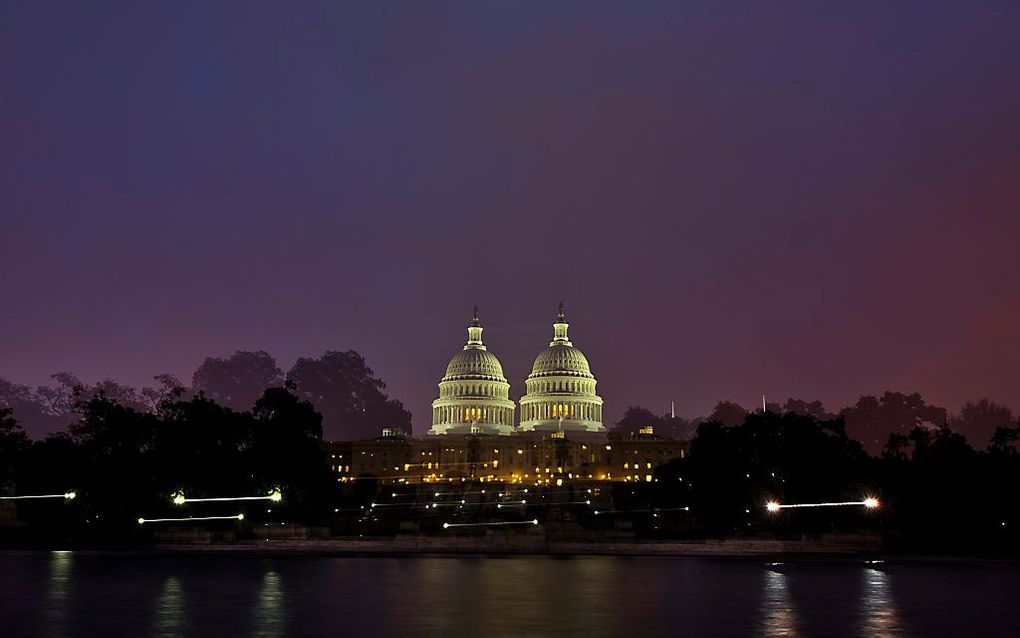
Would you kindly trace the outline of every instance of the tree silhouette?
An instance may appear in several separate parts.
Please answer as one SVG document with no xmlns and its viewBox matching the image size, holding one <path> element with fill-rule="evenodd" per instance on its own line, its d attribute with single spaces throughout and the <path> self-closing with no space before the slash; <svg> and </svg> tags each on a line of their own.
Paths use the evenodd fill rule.
<svg viewBox="0 0 1020 638">
<path fill-rule="evenodd" d="M 170 403 L 182 400 L 187 390 L 180 380 L 173 374 L 161 374 L 154 377 L 157 382 L 157 386 L 143 388 L 140 393 L 145 404 L 147 411 L 154 413 L 159 413 Z"/>
<path fill-rule="evenodd" d="M 298 395 L 311 403 L 323 415 L 323 429 L 329 439 L 364 439 L 378 436 L 383 428 L 395 428 L 411 434 L 411 415 L 400 402 L 387 396 L 384 392 L 385 384 L 377 378 L 358 352 L 348 351 L 327 351 L 319 359 L 299 358 L 288 374 L 288 380 L 295 385 Z"/>
<path fill-rule="evenodd" d="M 890 433 L 906 434 L 919 427 L 938 427 L 946 424 L 947 413 L 944 408 L 926 404 L 919 393 L 906 394 L 899 392 L 886 392 L 879 398 L 872 396 L 862 396 L 855 405 L 844 409 L 841 413 L 845 420 L 849 434 L 861 442 L 870 453 L 877 454 L 881 451 Z"/>
<path fill-rule="evenodd" d="M 710 415 L 705 420 L 721 424 L 729 427 L 733 427 L 743 423 L 747 415 L 747 411 L 737 403 L 729 401 L 719 401 Z"/>
<path fill-rule="evenodd" d="M 998 428 L 1009 428 L 1013 422 L 1013 413 L 1008 407 L 992 402 L 985 398 L 975 402 L 969 402 L 962 407 L 959 414 L 951 418 L 949 422 L 953 429 L 965 435 L 976 446 L 983 446 L 989 443 Z"/>
<path fill-rule="evenodd" d="M 14 418 L 9 408 L 0 408 L 0 494 L 6 493 L 12 486 L 16 466 L 18 461 L 28 445 L 28 439 L 18 423 Z"/>
<path fill-rule="evenodd" d="M 202 391 L 208 397 L 222 405 L 237 410 L 249 410 L 267 388 L 278 387 L 283 384 L 284 377 L 274 358 L 266 352 L 260 351 L 238 351 L 226 359 L 208 357 L 193 374 L 192 385 L 195 391 Z"/>
</svg>

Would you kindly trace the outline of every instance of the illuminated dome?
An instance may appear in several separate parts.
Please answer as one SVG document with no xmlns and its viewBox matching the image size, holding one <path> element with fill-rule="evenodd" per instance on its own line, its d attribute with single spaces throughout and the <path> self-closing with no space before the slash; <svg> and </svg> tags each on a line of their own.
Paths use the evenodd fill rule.
<svg viewBox="0 0 1020 638">
<path fill-rule="evenodd" d="M 507 435 L 514 433 L 515 403 L 508 398 L 509 386 L 498 358 L 488 351 L 482 340 L 482 327 L 475 308 L 474 316 L 468 327 L 468 339 L 462 350 L 451 359 L 444 376 L 439 383 L 439 396 L 432 404 L 433 419 L 429 434 L 484 434 Z"/>
<path fill-rule="evenodd" d="M 554 337 L 549 346 L 537 356 L 531 373 L 526 380 L 526 394 L 521 400 L 521 416 L 520 431 L 605 432 L 602 422 L 602 399 L 596 393 L 596 380 L 591 372 L 588 360 L 580 350 L 573 346 L 568 337 L 568 326 L 561 303 L 559 313 L 554 326 Z"/>
<path fill-rule="evenodd" d="M 532 369 L 531 377 L 550 376 L 575 376 L 593 379 L 588 361 L 583 353 L 568 342 L 560 343 L 554 341 L 548 348 L 538 355 Z"/>
<path fill-rule="evenodd" d="M 454 356 L 448 366 L 443 380 L 466 379 L 484 379 L 506 382 L 501 365 L 497 358 L 482 347 L 466 349 Z"/>
</svg>

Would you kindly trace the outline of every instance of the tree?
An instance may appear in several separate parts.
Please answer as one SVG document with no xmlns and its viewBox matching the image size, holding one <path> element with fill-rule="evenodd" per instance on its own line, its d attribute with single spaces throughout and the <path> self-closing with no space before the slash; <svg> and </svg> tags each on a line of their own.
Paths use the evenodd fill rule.
<svg viewBox="0 0 1020 638">
<path fill-rule="evenodd" d="M 946 410 L 940 407 L 926 404 L 919 393 L 908 394 L 887 391 L 879 398 L 872 396 L 862 396 L 855 405 L 844 409 L 841 413 L 845 420 L 847 429 L 851 436 L 860 441 L 871 454 L 879 454 L 890 433 L 906 434 L 919 427 L 933 428 L 945 425 L 947 416 Z"/>
<path fill-rule="evenodd" d="M 81 392 L 85 385 L 78 377 L 68 372 L 59 372 L 50 376 L 56 381 L 56 385 L 50 386 L 38 386 L 36 393 L 50 415 L 69 418 L 75 411 L 77 397 Z"/>
<path fill-rule="evenodd" d="M 0 377 L 0 408 L 9 409 L 13 418 L 17 420 L 29 436 L 40 438 L 50 432 L 66 425 L 48 413 L 47 409 L 36 394 L 30 387 L 12 382 L 7 379 Z"/>
<path fill-rule="evenodd" d="M 165 501 L 166 490 L 160 489 L 156 466 L 152 463 L 151 454 L 159 424 L 157 417 L 121 405 L 100 392 L 79 404 L 80 419 L 70 427 L 71 440 L 78 448 L 81 460 L 87 470 L 77 477 L 79 495 L 95 512 L 102 512 L 105 522 L 121 529 L 129 528 L 141 512 L 152 511 L 162 494 Z"/>
<path fill-rule="evenodd" d="M 147 387 L 142 389 L 141 394 L 147 410 L 152 413 L 160 413 L 171 403 L 181 400 L 187 390 L 181 381 L 174 375 L 166 373 L 153 377 L 157 383 L 157 387 Z"/>
<path fill-rule="evenodd" d="M 998 428 L 1009 428 L 1013 422 L 1013 414 L 1009 407 L 989 401 L 986 397 L 976 402 L 969 402 L 962 407 L 959 414 L 951 418 L 949 424 L 957 431 L 965 435 L 973 442 L 983 445 L 990 441 Z"/>
<path fill-rule="evenodd" d="M 325 352 L 319 359 L 299 358 L 288 374 L 288 380 L 296 386 L 297 394 L 312 404 L 323 415 L 323 429 L 330 439 L 364 439 L 378 436 L 383 428 L 395 428 L 411 434 L 411 415 L 400 402 L 389 397 L 383 392 L 385 385 L 367 365 L 363 357 L 353 350 Z"/>
<path fill-rule="evenodd" d="M 251 409 L 255 402 L 267 388 L 282 386 L 284 379 L 283 374 L 272 355 L 261 351 L 238 351 L 226 359 L 208 357 L 193 374 L 192 385 L 195 390 L 204 392 L 206 396 L 222 405 L 239 411 Z"/>
<path fill-rule="evenodd" d="M 715 407 L 712 413 L 705 419 L 710 422 L 720 423 L 725 426 L 732 427 L 742 424 L 747 416 L 747 411 L 737 403 L 729 401 L 719 401 Z"/>
<path fill-rule="evenodd" d="M 989 452 L 1004 455 L 1014 456 L 1017 454 L 1016 445 L 1017 441 L 1020 441 L 1020 425 L 1014 426 L 1010 425 L 997 427 L 994 432 L 988 447 Z"/>
<path fill-rule="evenodd" d="M 624 416 L 617 422 L 613 428 L 614 432 L 626 435 L 636 435 L 641 428 L 649 426 L 657 426 L 662 422 L 660 418 L 647 409 L 639 406 L 629 406 L 625 412 Z"/>
<path fill-rule="evenodd" d="M 698 515 L 705 529 L 717 533 L 746 530 L 748 522 L 762 522 L 765 501 L 772 500 L 791 503 L 858 500 L 874 482 L 870 474 L 869 459 L 858 442 L 848 437 L 840 419 L 824 422 L 794 413 L 756 412 L 747 415 L 743 423 L 728 427 L 718 420 L 710 420 L 699 427 L 688 457 L 663 467 L 658 476 L 659 483 L 681 493 L 680 500 Z M 820 524 L 840 520 L 847 515 L 840 512 L 820 513 L 798 518 Z"/>
<path fill-rule="evenodd" d="M 911 441 L 906 435 L 894 432 L 889 434 L 889 437 L 883 451 L 883 458 L 904 461 L 908 458 L 906 452 L 910 449 Z"/>
<path fill-rule="evenodd" d="M 613 426 L 612 433 L 625 436 L 635 436 L 642 427 L 652 426 L 655 435 L 680 440 L 688 440 L 693 434 L 695 423 L 683 417 L 666 414 L 659 417 L 646 408 L 638 406 L 629 406 L 623 417 Z"/>
<path fill-rule="evenodd" d="M 253 424 L 251 441 L 247 451 L 251 474 L 262 482 L 261 489 L 281 488 L 286 495 L 286 507 L 301 511 L 305 518 L 316 515 L 316 505 L 327 501 L 335 487 L 322 443 L 322 417 L 311 404 L 295 394 L 293 384 L 286 387 L 268 389 L 256 403 L 252 413 Z M 318 514 L 327 510 L 320 508 Z"/>
<path fill-rule="evenodd" d="M 0 408 L 0 494 L 9 489 L 14 478 L 15 468 L 21 456 L 28 445 L 28 439 L 9 408 Z"/>
<path fill-rule="evenodd" d="M 136 388 L 121 384 L 111 379 L 107 378 L 90 387 L 82 387 L 79 391 L 79 400 L 87 400 L 92 396 L 102 396 L 119 405 L 141 412 L 147 411 L 147 405 L 144 397 Z"/>
<path fill-rule="evenodd" d="M 834 419 L 836 415 L 829 413 L 821 402 L 816 400 L 812 401 L 808 401 L 800 399 L 790 398 L 777 410 L 781 413 L 793 413 L 798 415 L 811 417 L 822 421 Z M 772 410 L 771 404 L 768 409 Z"/>
</svg>

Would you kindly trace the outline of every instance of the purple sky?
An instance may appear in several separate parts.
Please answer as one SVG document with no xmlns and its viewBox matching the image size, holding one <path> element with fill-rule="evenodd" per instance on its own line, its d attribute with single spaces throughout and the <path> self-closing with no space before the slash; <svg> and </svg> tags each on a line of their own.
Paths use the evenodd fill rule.
<svg viewBox="0 0 1020 638">
<path fill-rule="evenodd" d="M 573 340 L 589 356 L 612 422 L 631 404 L 703 415 L 722 397 L 752 406 L 761 396 L 819 398 L 832 409 L 885 389 L 915 390 L 950 408 L 983 396 L 1020 408 L 1020 2 L 719 2 L 539 2 L 267 3 L 60 3 L 0 1 L 0 375 L 34 386 L 59 369 L 141 385 L 165 370 L 187 379 L 205 356 L 265 348 L 287 369 L 296 358 L 349 347 L 361 351 L 424 430 L 438 379 L 463 342 L 472 304 L 479 304 L 489 346 L 501 359 L 518 397 L 533 358 L 549 339 L 557 302 L 566 301 Z"/>
</svg>

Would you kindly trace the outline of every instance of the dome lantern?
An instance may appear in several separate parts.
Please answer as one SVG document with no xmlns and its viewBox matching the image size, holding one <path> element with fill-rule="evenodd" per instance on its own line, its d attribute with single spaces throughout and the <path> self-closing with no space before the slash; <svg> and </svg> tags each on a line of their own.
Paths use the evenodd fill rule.
<svg viewBox="0 0 1020 638">
<path fill-rule="evenodd" d="M 466 350 L 470 348 L 477 348 L 485 351 L 486 348 L 482 340 L 482 333 L 483 329 L 478 316 L 478 308 L 476 304 L 473 310 L 473 318 L 467 329 L 468 333 L 468 340 L 464 348 Z"/>
<path fill-rule="evenodd" d="M 550 342 L 550 346 L 560 344 L 568 346 L 572 345 L 568 338 L 567 334 L 569 325 L 566 321 L 564 310 L 564 304 L 560 301 L 557 321 L 553 324 L 554 328 L 554 337 L 552 342 Z"/>
</svg>

